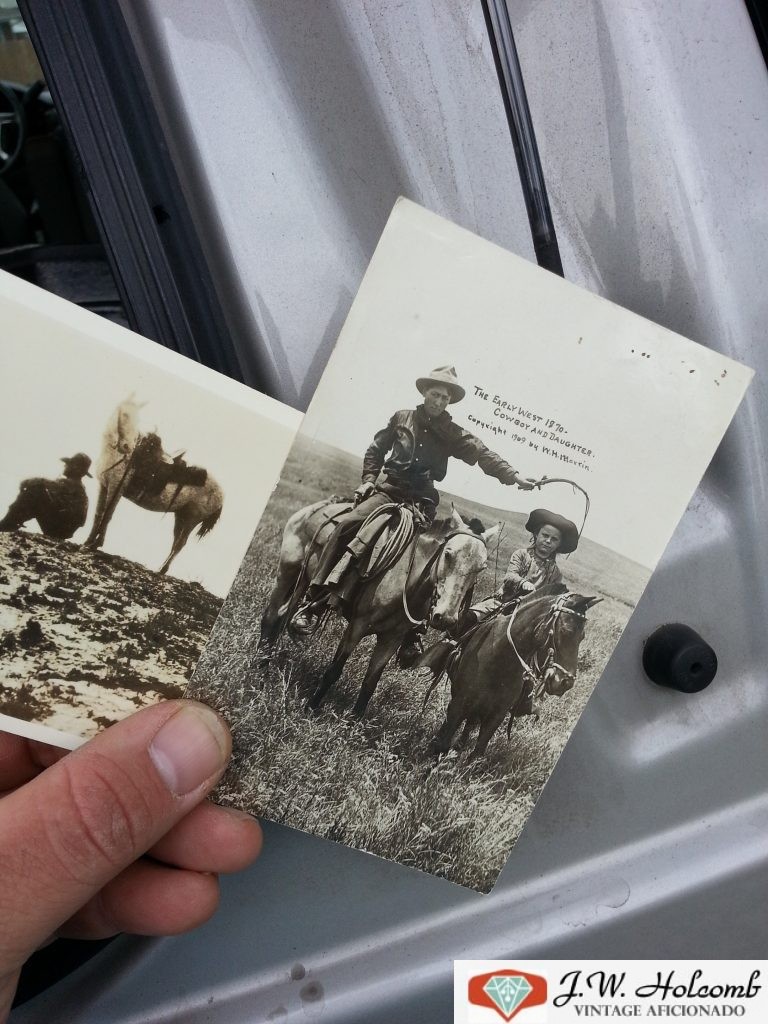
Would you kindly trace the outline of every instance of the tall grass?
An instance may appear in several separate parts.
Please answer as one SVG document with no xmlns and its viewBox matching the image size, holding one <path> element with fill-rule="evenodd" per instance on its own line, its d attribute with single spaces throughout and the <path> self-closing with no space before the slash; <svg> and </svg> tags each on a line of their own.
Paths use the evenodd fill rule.
<svg viewBox="0 0 768 1024">
<path fill-rule="evenodd" d="M 441 683 L 422 711 L 427 683 L 415 673 L 388 667 L 361 722 L 350 716 L 372 645 L 370 638 L 358 647 L 319 712 L 311 713 L 304 706 L 341 637 L 341 623 L 333 622 L 324 633 L 303 644 L 285 639 L 277 658 L 265 665 L 256 654 L 257 622 L 268 596 L 278 556 L 282 526 L 292 511 L 324 494 L 350 492 L 357 480 L 346 456 L 320 460 L 294 455 L 270 503 L 192 683 L 191 692 L 217 706 L 231 722 L 234 739 L 233 764 L 218 793 L 223 803 L 245 807 L 260 815 L 425 870 L 482 891 L 490 889 L 531 810 L 620 635 L 644 581 L 641 569 L 594 545 L 561 565 L 571 590 L 604 594 L 604 601 L 590 611 L 575 687 L 561 698 L 545 698 L 538 707 L 538 718 L 515 719 L 510 738 L 500 728 L 483 756 L 472 762 L 454 752 L 438 760 L 428 753 L 429 743 L 442 723 L 450 694 L 447 682 Z M 502 574 L 511 550 L 526 540 L 521 517 L 508 514 L 499 560 Z M 486 596 L 496 584 L 491 570 L 477 587 L 476 597 Z M 599 587 L 601 560 L 609 580 L 605 590 Z M 481 507 L 465 501 L 474 515 Z"/>
</svg>

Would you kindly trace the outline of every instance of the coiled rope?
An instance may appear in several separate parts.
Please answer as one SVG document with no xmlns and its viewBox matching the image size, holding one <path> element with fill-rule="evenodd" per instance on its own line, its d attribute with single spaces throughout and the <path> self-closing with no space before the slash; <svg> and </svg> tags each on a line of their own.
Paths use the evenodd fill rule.
<svg viewBox="0 0 768 1024">
<path fill-rule="evenodd" d="M 417 526 L 416 514 L 410 507 L 392 502 L 378 507 L 371 512 L 360 527 L 360 532 L 374 527 L 383 519 L 389 524 L 389 534 L 369 564 L 365 573 L 360 573 L 360 579 L 365 580 L 382 575 L 395 564 L 410 544 L 416 532 Z M 387 529 L 387 525 L 383 524 L 382 530 Z"/>
</svg>

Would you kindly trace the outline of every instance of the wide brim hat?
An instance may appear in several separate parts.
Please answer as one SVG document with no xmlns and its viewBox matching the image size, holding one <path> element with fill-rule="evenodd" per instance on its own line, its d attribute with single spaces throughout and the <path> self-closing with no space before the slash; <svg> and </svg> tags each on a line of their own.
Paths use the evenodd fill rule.
<svg viewBox="0 0 768 1024">
<path fill-rule="evenodd" d="M 81 471 L 81 475 L 92 477 L 92 474 L 88 471 L 91 465 L 91 458 L 84 453 L 80 452 L 70 457 L 61 457 L 61 460 L 69 470 L 74 468 L 77 471 Z"/>
<path fill-rule="evenodd" d="M 448 404 L 454 404 L 462 400 L 465 396 L 465 390 L 459 385 L 455 368 L 452 366 L 443 366 L 435 369 L 429 376 L 418 378 L 416 382 L 416 386 L 422 396 L 428 388 L 436 383 L 447 387 L 452 394 Z"/>
<path fill-rule="evenodd" d="M 566 518 L 549 510 L 539 508 L 531 512 L 526 523 L 526 530 L 535 536 L 545 524 L 554 527 L 560 532 L 562 539 L 556 553 L 569 554 L 577 549 L 579 538 L 579 531 L 575 524 Z"/>
</svg>

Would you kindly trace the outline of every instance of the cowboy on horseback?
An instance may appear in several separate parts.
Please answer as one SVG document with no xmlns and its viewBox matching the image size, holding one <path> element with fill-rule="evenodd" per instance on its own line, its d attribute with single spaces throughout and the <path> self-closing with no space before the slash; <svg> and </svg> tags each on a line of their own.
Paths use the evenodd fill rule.
<svg viewBox="0 0 768 1024">
<path fill-rule="evenodd" d="M 344 559 L 345 566 L 361 555 L 366 545 L 356 543 L 355 534 L 371 513 L 385 504 L 397 503 L 412 505 L 429 523 L 434 519 L 439 501 L 434 482 L 444 480 L 450 458 L 457 458 L 470 465 L 478 465 L 485 474 L 496 478 L 506 485 L 515 485 L 524 490 L 532 490 L 536 481 L 522 476 L 506 461 L 486 447 L 480 440 L 453 421 L 446 407 L 462 400 L 466 391 L 459 385 L 455 368 L 446 366 L 437 368 L 428 376 L 417 379 L 416 386 L 425 401 L 415 408 L 397 411 L 383 429 L 377 432 L 364 457 L 362 481 L 356 490 L 354 507 L 336 519 L 336 528 L 326 544 L 304 599 L 292 620 L 291 628 L 302 635 L 312 633 L 329 601 L 336 604 L 343 581 L 336 567 L 345 551 L 352 558 Z M 418 646 L 418 633 L 411 633 L 402 647 Z"/>
</svg>

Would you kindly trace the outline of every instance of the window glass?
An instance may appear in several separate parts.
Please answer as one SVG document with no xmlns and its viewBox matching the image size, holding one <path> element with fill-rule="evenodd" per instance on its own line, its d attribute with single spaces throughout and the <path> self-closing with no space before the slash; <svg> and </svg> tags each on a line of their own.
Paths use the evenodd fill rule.
<svg viewBox="0 0 768 1024">
<path fill-rule="evenodd" d="M 15 0 L 0 0 L 0 81 L 27 86 L 43 78 L 43 75 Z"/>
</svg>

